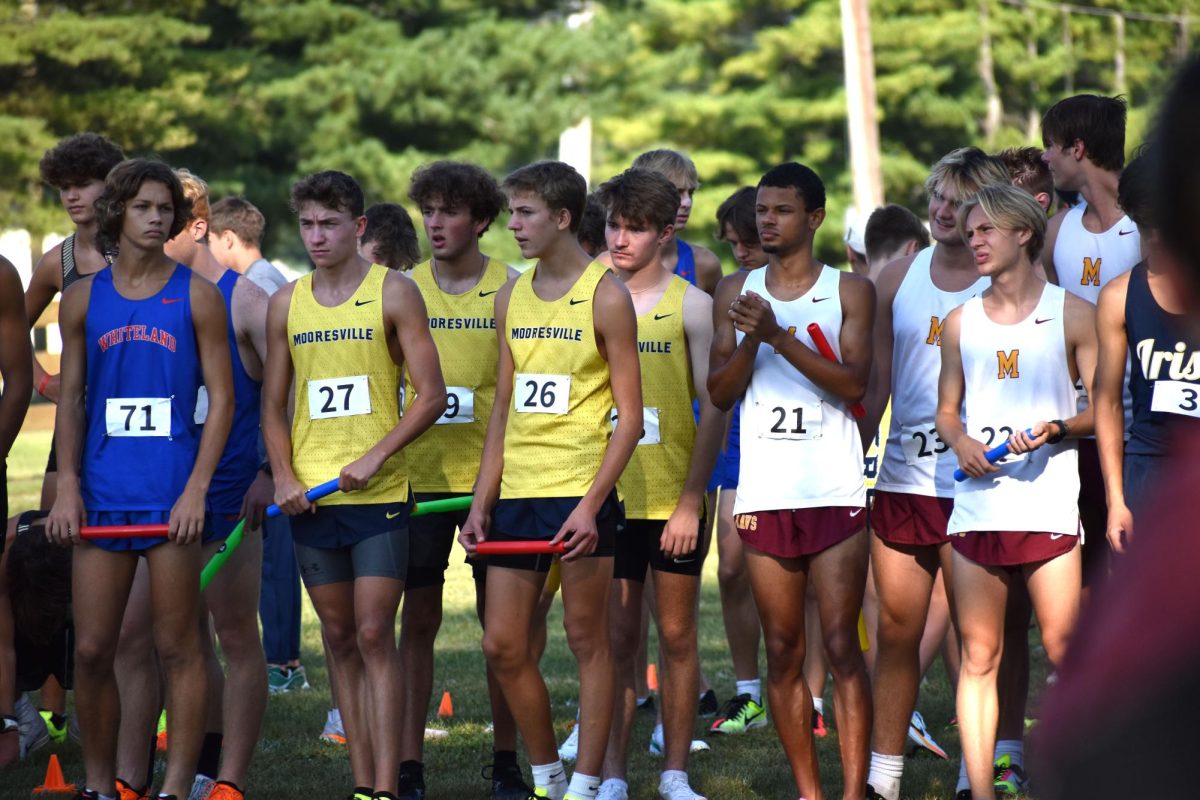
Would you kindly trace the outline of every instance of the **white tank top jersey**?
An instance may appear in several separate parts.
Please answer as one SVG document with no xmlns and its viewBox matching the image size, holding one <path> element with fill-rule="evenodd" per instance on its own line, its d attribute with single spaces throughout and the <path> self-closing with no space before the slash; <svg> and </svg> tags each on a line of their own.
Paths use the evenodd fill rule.
<svg viewBox="0 0 1200 800">
<path fill-rule="evenodd" d="M 970 299 L 962 308 L 960 349 L 965 381 L 966 432 L 989 448 L 1004 441 L 1011 432 L 1032 426 L 1035 422 L 1069 418 L 1075 414 L 1075 394 L 1067 362 L 1064 317 L 1065 291 L 1047 283 L 1035 311 L 1018 324 L 1004 325 L 990 321 L 979 298 Z M 978 479 L 969 478 L 956 484 L 948 533 L 995 531 L 1044 532 L 1071 535 L 1079 535 L 1078 493 L 1079 489 L 1077 448 L 1072 440 L 1044 446 L 1029 454 L 1010 456 L 997 463 L 1000 472 Z"/>
<path fill-rule="evenodd" d="M 941 330 L 947 315 L 955 308 L 985 291 L 991 280 L 982 276 L 968 288 L 958 292 L 946 292 L 935 286 L 931 278 L 931 266 L 934 247 L 921 250 L 911 264 L 892 302 L 893 340 L 891 398 L 891 419 L 876 490 L 945 498 L 954 497 L 953 473 L 958 464 L 953 452 L 938 436 L 934 425 L 941 360 Z"/>
<path fill-rule="evenodd" d="M 820 507 L 864 507 L 866 495 L 860 435 L 846 403 L 815 385 L 769 345 L 760 344 L 742 406 L 740 480 L 733 513 Z M 814 322 L 820 326 L 836 355 L 841 358 L 840 337 L 843 316 L 840 298 L 841 271 L 825 265 L 810 291 L 787 303 L 771 296 L 765 285 L 768 268 L 749 272 L 742 291 L 754 291 L 768 300 L 779 324 L 813 349 L 806 328 Z M 736 340 L 740 343 L 745 336 L 738 331 Z"/>
<path fill-rule="evenodd" d="M 1136 225 L 1128 216 L 1124 216 L 1112 227 L 1101 233 L 1091 233 L 1083 226 L 1083 214 L 1087 204 L 1081 201 L 1077 206 L 1069 210 L 1063 220 L 1055 244 L 1053 259 L 1060 286 L 1096 306 L 1102 287 L 1114 278 L 1130 270 L 1142 260 L 1139 232 Z M 1127 436 L 1132 424 L 1132 397 L 1129 390 L 1130 362 L 1127 356 L 1123 395 L 1125 414 L 1125 431 Z M 1080 413 L 1087 408 L 1088 399 L 1085 387 L 1079 382 L 1076 386 L 1077 398 L 1077 409 Z"/>
</svg>

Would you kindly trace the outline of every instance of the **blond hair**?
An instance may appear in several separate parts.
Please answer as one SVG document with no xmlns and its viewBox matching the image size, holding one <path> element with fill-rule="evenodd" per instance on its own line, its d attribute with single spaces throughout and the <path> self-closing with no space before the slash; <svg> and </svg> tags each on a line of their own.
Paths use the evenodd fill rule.
<svg viewBox="0 0 1200 800">
<path fill-rule="evenodd" d="M 1010 184 L 1011 180 L 1007 167 L 1001 159 L 987 154 L 977 147 L 963 147 L 951 151 L 935 164 L 925 184 L 928 194 L 943 193 L 946 188 L 952 189 L 958 202 L 962 203 L 984 187 L 995 184 Z"/>
<path fill-rule="evenodd" d="M 632 163 L 631 168 L 649 170 L 663 175 L 674 184 L 695 190 L 699 185 L 698 173 L 694 162 L 686 155 L 678 151 L 663 148 L 648 151 L 638 156 Z"/>
<path fill-rule="evenodd" d="M 1044 244 L 1046 227 L 1046 216 L 1040 205 L 1026 192 L 1007 184 L 992 184 L 984 187 L 960 205 L 957 217 L 957 229 L 963 240 L 967 242 L 966 227 L 967 217 L 976 206 L 980 207 L 991 223 L 1000 229 L 1015 231 L 1029 231 L 1031 235 L 1024 247 L 1031 261 L 1037 260 Z"/>
<path fill-rule="evenodd" d="M 189 221 L 199 219 L 209 223 L 210 209 L 208 197 L 208 186 L 205 181 L 184 167 L 173 170 L 183 186 L 184 195 L 192 201 L 192 213 Z"/>
</svg>

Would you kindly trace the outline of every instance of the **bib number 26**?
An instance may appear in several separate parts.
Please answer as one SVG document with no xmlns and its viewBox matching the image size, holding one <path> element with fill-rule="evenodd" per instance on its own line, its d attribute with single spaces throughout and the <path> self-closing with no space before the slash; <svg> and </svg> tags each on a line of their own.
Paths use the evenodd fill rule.
<svg viewBox="0 0 1200 800">
<path fill-rule="evenodd" d="M 570 375 L 541 374 L 533 373 L 522 373 L 515 376 L 514 398 L 515 410 L 519 413 L 539 413 L 565 415 L 569 410 L 570 386 Z"/>
</svg>

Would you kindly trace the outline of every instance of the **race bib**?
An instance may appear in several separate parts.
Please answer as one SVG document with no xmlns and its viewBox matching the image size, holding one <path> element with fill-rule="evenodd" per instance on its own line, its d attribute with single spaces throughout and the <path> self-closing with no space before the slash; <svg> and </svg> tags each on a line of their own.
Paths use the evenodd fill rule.
<svg viewBox="0 0 1200 800">
<path fill-rule="evenodd" d="M 447 409 L 435 424 L 458 424 L 474 422 L 474 394 L 472 388 L 447 386 Z"/>
<path fill-rule="evenodd" d="M 368 386 L 368 375 L 354 376 L 307 381 L 310 420 L 370 414 L 372 410 Z"/>
<path fill-rule="evenodd" d="M 201 385 L 198 389 L 194 417 L 195 424 L 202 425 L 206 422 L 209 404 L 208 394 L 205 386 Z"/>
<path fill-rule="evenodd" d="M 659 409 L 651 407 L 643 407 L 643 426 L 640 439 L 636 442 L 638 446 L 659 444 L 661 442 L 659 420 Z M 614 407 L 610 413 L 610 420 L 615 432 L 618 416 L 618 410 Z"/>
<path fill-rule="evenodd" d="M 1193 417 L 1200 417 L 1200 384 L 1179 381 L 1159 380 L 1154 383 L 1152 395 L 1151 410 L 1155 412 L 1173 413 Z"/>
<path fill-rule="evenodd" d="M 937 456 L 948 451 L 949 447 L 940 438 L 933 423 L 922 425 L 901 427 L 901 442 L 906 464 L 910 466 L 928 462 L 936 461 Z"/>
<path fill-rule="evenodd" d="M 765 438 L 792 440 L 803 440 L 821 438 L 822 412 L 822 403 L 790 403 L 785 405 L 769 406 L 761 403 L 758 408 L 759 436 Z"/>
<path fill-rule="evenodd" d="M 108 436 L 119 437 L 171 437 L 171 398 L 142 398 L 107 398 L 106 403 L 106 432 Z"/>
<path fill-rule="evenodd" d="M 514 393 L 515 410 L 520 413 L 539 413 L 565 415 L 569 410 L 570 384 L 570 375 L 527 373 L 520 373 L 515 376 Z"/>
<path fill-rule="evenodd" d="M 983 443 L 988 450 L 1006 442 L 1014 433 L 1015 429 L 1007 425 L 983 426 L 968 432 L 970 436 Z M 999 464 L 1011 464 L 1023 459 L 1028 454 L 1015 454 L 1010 452 L 994 463 Z"/>
</svg>

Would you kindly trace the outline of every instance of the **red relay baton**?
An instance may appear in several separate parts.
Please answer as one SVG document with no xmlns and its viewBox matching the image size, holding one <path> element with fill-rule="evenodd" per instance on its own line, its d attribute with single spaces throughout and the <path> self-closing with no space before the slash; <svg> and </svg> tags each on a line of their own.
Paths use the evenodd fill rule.
<svg viewBox="0 0 1200 800">
<path fill-rule="evenodd" d="M 807 325 L 807 330 L 819 353 L 826 359 L 835 363 L 840 363 L 819 325 L 815 322 Z M 865 406 L 860 402 L 850 405 L 850 412 L 857 419 L 863 418 L 866 414 Z"/>
<path fill-rule="evenodd" d="M 566 552 L 566 545 L 562 542 L 552 544 L 548 541 L 534 540 L 527 541 L 486 541 L 476 544 L 476 553 L 480 555 L 508 555 L 531 554 L 560 554 Z"/>
</svg>

